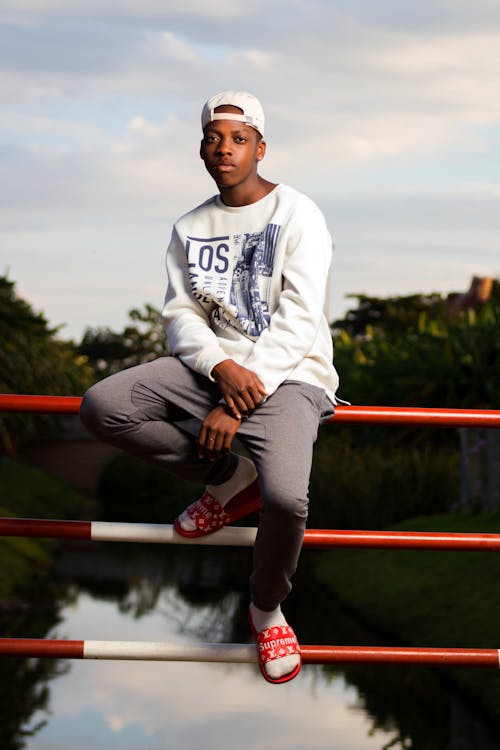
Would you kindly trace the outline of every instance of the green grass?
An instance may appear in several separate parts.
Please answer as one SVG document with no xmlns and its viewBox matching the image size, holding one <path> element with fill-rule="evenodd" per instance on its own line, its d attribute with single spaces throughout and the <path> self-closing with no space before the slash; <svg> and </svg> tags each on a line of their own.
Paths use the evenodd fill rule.
<svg viewBox="0 0 500 750">
<path fill-rule="evenodd" d="M 0 516 L 54 518 L 74 517 L 85 511 L 89 505 L 89 501 L 60 481 L 42 472 L 19 460 L 3 457 L 0 462 Z M 52 563 L 56 543 L 52 540 L 11 537 L 0 538 L 0 605 L 6 605 L 8 601 L 22 595 L 33 583 L 37 576 L 46 572 Z"/>
<path fill-rule="evenodd" d="M 314 560 L 316 574 L 334 590 L 341 601 L 358 612 L 368 621 L 401 643 L 418 646 L 496 648 L 500 646 L 500 554 L 495 552 L 479 552 L 383 550 L 338 550 L 325 553 Z M 409 520 L 392 528 L 405 530 L 500 533 L 500 516 L 457 514 L 445 514 Z M 480 669 L 453 670 L 453 677 L 468 691 L 475 695 L 495 720 L 500 720 L 500 675 L 495 671 Z"/>
</svg>

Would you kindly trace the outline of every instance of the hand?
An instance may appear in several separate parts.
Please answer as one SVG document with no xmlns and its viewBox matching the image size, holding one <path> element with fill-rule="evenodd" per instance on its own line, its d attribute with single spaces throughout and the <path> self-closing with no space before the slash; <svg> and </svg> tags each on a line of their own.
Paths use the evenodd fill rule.
<svg viewBox="0 0 500 750">
<path fill-rule="evenodd" d="M 214 367 L 212 373 L 220 388 L 223 397 L 232 415 L 238 419 L 247 414 L 261 403 L 264 397 L 268 395 L 263 383 L 254 372 L 238 364 L 234 360 L 228 359 L 223 361 Z"/>
<path fill-rule="evenodd" d="M 203 423 L 197 440 L 198 450 L 198 457 L 201 459 L 207 458 L 211 461 L 215 461 L 222 455 L 230 452 L 232 441 L 241 424 L 240 420 L 231 415 L 231 414 L 224 404 L 220 404 L 208 414 Z"/>
</svg>

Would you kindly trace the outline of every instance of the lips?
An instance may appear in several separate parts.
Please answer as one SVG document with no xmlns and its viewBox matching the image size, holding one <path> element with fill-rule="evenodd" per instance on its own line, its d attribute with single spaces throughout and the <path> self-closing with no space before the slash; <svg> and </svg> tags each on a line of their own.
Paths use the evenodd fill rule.
<svg viewBox="0 0 500 750">
<path fill-rule="evenodd" d="M 213 169 L 217 171 L 222 173 L 229 172 L 235 169 L 235 165 L 231 163 L 226 162 L 222 162 L 215 165 L 214 165 Z"/>
</svg>

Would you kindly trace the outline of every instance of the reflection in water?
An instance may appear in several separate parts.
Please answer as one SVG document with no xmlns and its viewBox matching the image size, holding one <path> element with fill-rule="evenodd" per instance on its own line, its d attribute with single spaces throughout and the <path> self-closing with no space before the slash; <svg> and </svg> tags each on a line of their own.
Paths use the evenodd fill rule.
<svg viewBox="0 0 500 750">
<path fill-rule="evenodd" d="M 55 718 L 27 746 L 39 750 L 47 750 L 60 746 L 82 749 L 92 743 L 98 747 L 143 748 L 220 748 L 221 743 L 245 749 L 274 747 L 301 748 L 328 748 L 339 732 L 342 739 L 336 746 L 349 750 L 380 747 L 380 742 L 368 736 L 368 721 L 365 717 L 349 710 L 345 700 L 354 701 L 355 695 L 338 679 L 331 687 L 322 679 L 320 668 L 306 668 L 302 679 L 279 689 L 264 682 L 255 666 L 247 665 L 110 662 L 72 662 L 70 675 L 53 684 L 51 703 Z M 201 554 L 212 571 L 195 577 L 191 588 L 186 573 L 188 566 L 197 573 L 201 562 L 193 558 L 198 549 L 163 555 L 161 551 L 136 557 L 119 551 L 116 559 L 109 548 L 97 548 L 92 567 L 78 549 L 62 561 L 61 570 L 73 580 L 79 580 L 80 593 L 73 606 L 65 609 L 62 630 L 68 637 L 146 639 L 183 642 L 197 640 L 214 627 L 221 639 L 227 640 L 233 629 L 232 616 L 246 597 L 248 554 L 240 558 L 229 550 L 230 565 L 218 562 L 228 583 L 228 590 L 218 589 L 215 602 L 210 602 L 215 558 L 211 550 Z M 176 571 L 184 570 L 183 596 L 178 592 Z M 122 585 L 124 579 L 130 580 L 131 591 Z M 238 577 L 245 585 L 237 590 Z"/>
<path fill-rule="evenodd" d="M 2 750 L 50 750 L 61 748 L 113 747 L 155 750 L 167 747 L 207 749 L 229 743 L 240 748 L 335 749 L 340 750 L 389 747 L 458 750 L 498 750 L 500 746 L 471 709 L 444 682 L 444 673 L 421 668 L 376 667 L 360 666 L 343 669 L 306 666 L 297 680 L 282 686 L 267 685 L 253 665 L 223 665 L 125 662 L 62 662 L 27 660 L 2 661 L 2 713 L 9 717 L 10 741 L 4 724 Z M 129 545 L 98 545 L 86 543 L 67 546 L 57 568 L 57 580 L 43 591 L 36 609 L 11 619 L 9 634 L 94 639 L 245 642 L 250 638 L 246 617 L 250 550 L 148 547 Z M 286 611 L 303 643 L 381 644 L 383 639 L 340 608 L 333 594 L 313 581 L 306 562 L 310 553 L 305 553 Z M 47 725 L 23 739 L 16 727 L 33 728 L 47 720 Z"/>
<path fill-rule="evenodd" d="M 66 662 L 47 660 L 32 660 L 6 658 L 0 660 L 0 747 L 4 750 L 17 750 L 24 747 L 25 739 L 35 735 L 46 722 L 50 699 L 50 685 L 54 679 L 67 673 L 69 666 Z M 44 578 L 37 578 L 32 591 L 28 592 L 30 601 L 38 601 L 39 605 L 35 609 L 26 601 L 13 600 L 0 606 L 0 632 L 3 637 L 42 637 L 51 629 L 55 628 L 60 621 L 59 607 L 69 602 L 66 587 Z M 2 571 L 2 575 L 8 575 L 8 571 Z M 33 718 L 38 711 L 38 719 Z"/>
</svg>

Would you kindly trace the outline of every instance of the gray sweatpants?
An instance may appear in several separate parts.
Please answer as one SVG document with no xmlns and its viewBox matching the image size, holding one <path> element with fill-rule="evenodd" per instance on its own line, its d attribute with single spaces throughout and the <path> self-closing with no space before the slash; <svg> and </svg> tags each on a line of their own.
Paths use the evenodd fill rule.
<svg viewBox="0 0 500 750">
<path fill-rule="evenodd" d="M 308 511 L 308 490 L 313 448 L 320 421 L 333 413 L 333 408 L 321 388 L 300 381 L 286 381 L 247 418 L 242 420 L 237 436 L 249 453 L 257 469 L 263 504 L 254 551 L 254 568 L 250 579 L 251 597 L 255 605 L 264 610 L 272 610 L 284 600 L 291 588 L 291 578 L 297 566 Z M 174 357 L 165 357 L 126 370 L 97 383 L 85 394 L 80 413 L 84 425 L 100 439 L 164 468 L 182 478 L 202 483 L 220 484 L 231 477 L 237 465 L 237 457 L 231 453 L 214 462 L 198 459 L 196 441 L 202 421 L 221 399 L 217 384 L 191 370 Z"/>
</svg>

